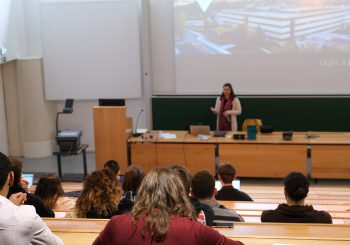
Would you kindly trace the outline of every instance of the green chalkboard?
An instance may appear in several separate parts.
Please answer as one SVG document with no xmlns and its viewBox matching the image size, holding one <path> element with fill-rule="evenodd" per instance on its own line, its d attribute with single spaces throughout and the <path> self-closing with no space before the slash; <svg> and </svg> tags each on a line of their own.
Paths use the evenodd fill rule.
<svg viewBox="0 0 350 245">
<path fill-rule="evenodd" d="M 239 130 L 244 119 L 249 118 L 257 118 L 262 119 L 264 125 L 272 125 L 276 131 L 283 131 L 287 130 L 300 131 L 350 131 L 350 97 L 325 97 L 321 98 L 303 97 L 251 97 L 241 97 L 240 99 L 242 106 L 242 115 L 238 117 Z M 213 131 L 216 127 L 216 115 L 212 114 L 209 107 L 215 105 L 215 96 L 202 97 L 196 96 L 191 97 L 187 96 L 154 96 L 152 99 L 152 109 L 153 129 L 158 130 L 187 130 L 190 124 L 201 124 L 210 125 Z"/>
</svg>

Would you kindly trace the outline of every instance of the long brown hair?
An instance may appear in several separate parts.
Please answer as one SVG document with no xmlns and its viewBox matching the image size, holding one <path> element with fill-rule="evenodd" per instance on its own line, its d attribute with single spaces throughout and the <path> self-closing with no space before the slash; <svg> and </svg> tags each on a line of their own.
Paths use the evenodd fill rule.
<svg viewBox="0 0 350 245">
<path fill-rule="evenodd" d="M 139 189 L 135 204 L 131 212 L 133 223 L 135 225 L 139 217 L 143 215 L 145 216 L 145 222 L 141 232 L 143 239 L 151 239 L 151 241 L 160 242 L 164 240 L 168 229 L 171 216 L 177 215 L 191 219 L 195 219 L 195 214 L 188 198 L 188 193 L 186 193 L 185 189 L 179 177 L 172 170 L 164 168 L 157 168 L 146 175 Z"/>
<path fill-rule="evenodd" d="M 38 181 L 34 195 L 40 197 L 43 202 L 46 206 L 52 209 L 54 208 L 58 198 L 64 196 L 64 193 L 60 179 L 54 174 L 47 174 L 49 175 L 42 176 Z"/>
<path fill-rule="evenodd" d="M 233 89 L 232 85 L 230 83 L 226 83 L 223 85 L 223 89 L 225 87 L 229 87 L 231 92 L 230 93 L 230 98 L 233 100 L 236 96 Z M 220 97 L 220 100 L 224 99 L 225 97 L 223 91 Z"/>
<path fill-rule="evenodd" d="M 124 175 L 123 188 L 124 192 L 131 191 L 132 191 L 135 196 L 137 192 L 145 175 L 141 168 L 137 167 L 138 166 L 130 165 Z"/>
<path fill-rule="evenodd" d="M 116 211 L 122 196 L 122 190 L 119 182 L 114 173 L 107 169 L 95 171 L 90 175 L 88 176 L 84 183 L 83 189 L 76 203 L 76 211 L 78 217 L 85 218 L 87 213 L 93 211 L 99 216 L 107 216 Z"/>
</svg>

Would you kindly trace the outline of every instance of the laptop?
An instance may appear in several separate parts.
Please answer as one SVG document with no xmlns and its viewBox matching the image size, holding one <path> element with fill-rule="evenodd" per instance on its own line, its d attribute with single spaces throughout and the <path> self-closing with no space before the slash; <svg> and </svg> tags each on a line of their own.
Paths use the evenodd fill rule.
<svg viewBox="0 0 350 245">
<path fill-rule="evenodd" d="M 190 134 L 194 136 L 203 135 L 210 135 L 210 126 L 208 125 L 190 125 Z"/>
<path fill-rule="evenodd" d="M 24 173 L 22 174 L 24 179 L 27 181 L 28 181 L 28 188 L 31 188 L 33 184 L 34 180 L 34 174 L 32 173 Z"/>
<path fill-rule="evenodd" d="M 240 190 L 240 180 L 238 179 L 236 179 L 232 181 L 232 184 L 235 189 Z M 222 186 L 220 181 L 218 180 L 216 181 L 215 182 L 215 187 L 217 190 L 217 191 L 221 190 Z"/>
</svg>

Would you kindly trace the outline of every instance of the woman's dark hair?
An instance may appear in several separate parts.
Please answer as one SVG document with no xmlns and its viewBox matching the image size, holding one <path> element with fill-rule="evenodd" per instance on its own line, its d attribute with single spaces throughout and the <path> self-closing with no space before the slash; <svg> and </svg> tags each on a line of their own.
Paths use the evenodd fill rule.
<svg viewBox="0 0 350 245">
<path fill-rule="evenodd" d="M 9 174 L 11 170 L 11 162 L 9 158 L 7 156 L 0 152 L 0 191 L 3 188 L 7 180 Z"/>
<path fill-rule="evenodd" d="M 150 239 L 151 241 L 156 243 L 164 240 L 168 231 L 170 222 L 172 216 L 176 216 L 185 217 L 189 219 L 195 219 L 195 213 L 189 199 L 181 180 L 175 172 L 167 168 L 156 168 L 147 174 L 141 184 L 139 194 L 137 195 L 135 204 L 130 213 L 134 225 L 136 226 L 137 221 L 145 216 L 145 219 L 141 234 L 144 239 Z"/>
<path fill-rule="evenodd" d="M 21 180 L 22 173 L 23 167 L 23 165 L 22 161 L 19 160 L 14 158 L 9 158 L 12 164 L 12 168 L 11 170 L 13 171 L 14 175 L 14 184 L 20 184 Z"/>
<path fill-rule="evenodd" d="M 47 174 L 49 175 L 42 176 L 39 180 L 37 184 L 36 189 L 34 194 L 40 198 L 46 206 L 52 209 L 54 209 L 54 208 L 59 197 L 63 197 L 64 193 L 60 179 L 54 174 Z"/>
<path fill-rule="evenodd" d="M 174 164 L 169 167 L 169 169 L 173 170 L 180 178 L 181 179 L 184 186 L 185 190 L 189 195 L 190 192 L 191 185 L 192 179 L 192 177 L 189 171 L 186 167 L 182 166 L 183 165 Z"/>
<path fill-rule="evenodd" d="M 298 172 L 291 172 L 284 178 L 284 182 L 285 190 L 287 194 L 293 201 L 297 202 L 305 198 L 306 198 L 307 195 L 309 191 L 309 182 L 305 176 L 302 173 Z"/>
<path fill-rule="evenodd" d="M 236 96 L 233 89 L 232 85 L 230 83 L 226 83 L 223 85 L 223 89 L 225 87 L 229 87 L 231 92 L 230 93 L 230 98 L 233 100 Z M 224 99 L 225 95 L 224 97 L 224 93 L 222 93 L 220 97 L 220 99 Z"/>
<path fill-rule="evenodd" d="M 107 169 L 111 170 L 114 174 L 118 174 L 119 170 L 120 170 L 120 166 L 117 161 L 113 160 L 109 160 L 105 162 L 104 167 L 106 169 Z"/>
<path fill-rule="evenodd" d="M 122 187 L 123 187 L 124 192 L 132 191 L 132 192 L 135 196 L 137 192 L 145 175 L 142 169 L 136 166 L 132 165 L 131 166 L 130 165 L 125 173 L 124 178 L 124 179 Z"/>
</svg>

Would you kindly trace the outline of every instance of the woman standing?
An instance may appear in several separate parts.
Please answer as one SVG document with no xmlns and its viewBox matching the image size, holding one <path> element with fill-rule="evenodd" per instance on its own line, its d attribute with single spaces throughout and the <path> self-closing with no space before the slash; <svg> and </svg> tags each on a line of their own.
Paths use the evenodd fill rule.
<svg viewBox="0 0 350 245">
<path fill-rule="evenodd" d="M 213 113 L 217 114 L 217 130 L 224 131 L 237 131 L 238 127 L 237 122 L 237 115 L 240 115 L 242 112 L 241 105 L 239 100 L 235 94 L 232 87 L 231 83 L 227 83 L 223 85 L 223 90 L 222 95 L 218 97 L 216 101 L 215 108 L 212 107 L 210 108 Z"/>
</svg>

